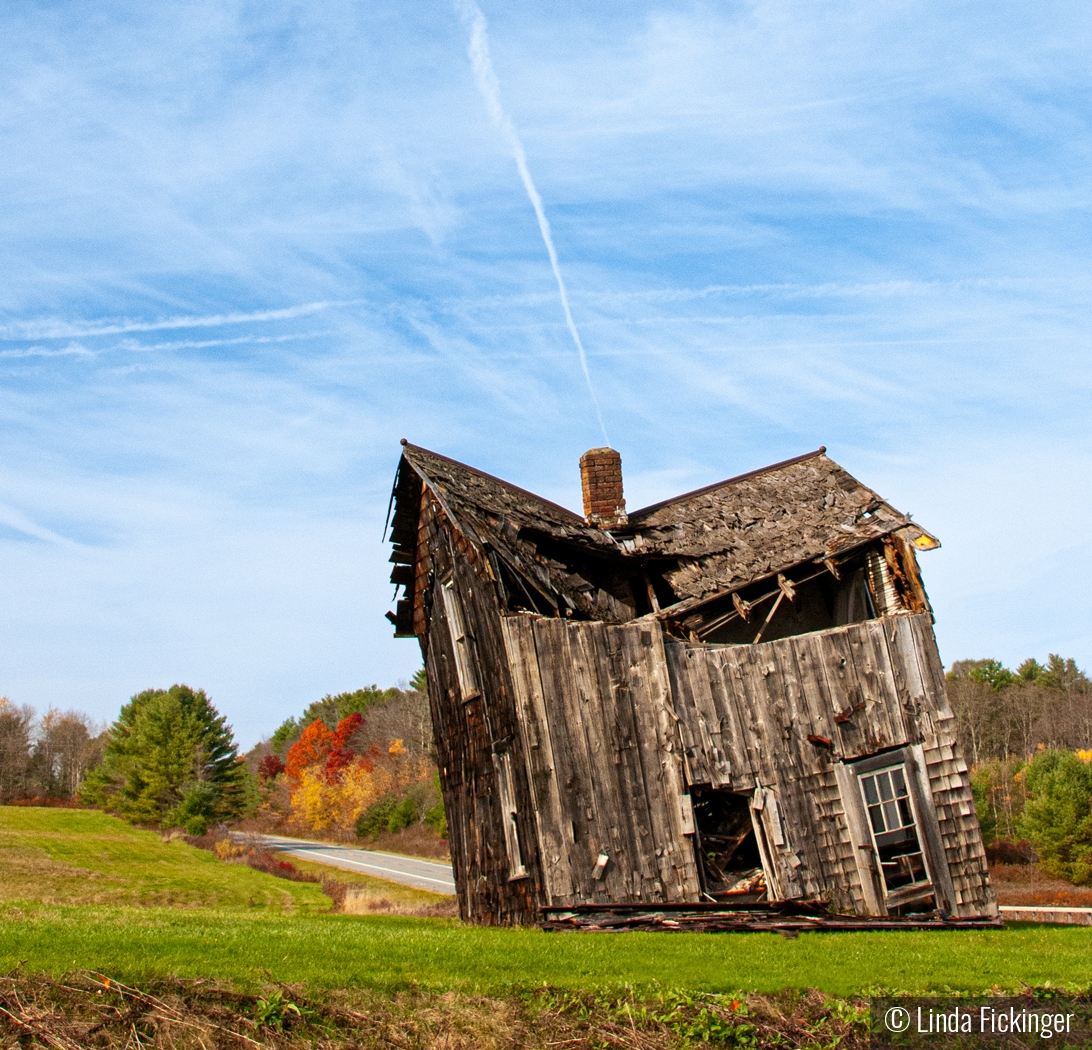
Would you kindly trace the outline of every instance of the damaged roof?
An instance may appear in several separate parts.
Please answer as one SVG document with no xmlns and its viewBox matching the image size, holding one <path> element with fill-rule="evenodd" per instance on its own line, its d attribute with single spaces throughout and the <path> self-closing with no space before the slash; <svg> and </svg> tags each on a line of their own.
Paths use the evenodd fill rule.
<svg viewBox="0 0 1092 1050">
<path fill-rule="evenodd" d="M 628 519 L 641 553 L 679 557 L 680 567 L 666 576 L 679 598 L 696 598 L 733 589 L 808 560 L 833 556 L 911 524 L 909 519 L 819 450 L 715 484 L 638 511 Z"/>
<path fill-rule="evenodd" d="M 927 537 L 919 546 L 937 546 L 935 540 L 827 456 L 825 448 L 687 493 L 632 513 L 625 528 L 607 532 L 586 523 L 583 517 L 516 486 L 434 452 L 405 443 L 392 498 L 396 504 L 391 538 L 396 551 L 391 560 L 412 564 L 416 543 L 421 486 L 427 487 L 447 517 L 471 543 L 484 552 L 493 551 L 556 607 L 559 594 L 583 616 L 620 623 L 634 614 L 600 578 L 580 566 L 598 567 L 599 573 L 638 572 L 645 565 L 656 565 L 679 599 L 691 603 L 732 590 L 804 562 L 833 557 L 899 529 L 911 528 L 910 539 Z"/>
</svg>

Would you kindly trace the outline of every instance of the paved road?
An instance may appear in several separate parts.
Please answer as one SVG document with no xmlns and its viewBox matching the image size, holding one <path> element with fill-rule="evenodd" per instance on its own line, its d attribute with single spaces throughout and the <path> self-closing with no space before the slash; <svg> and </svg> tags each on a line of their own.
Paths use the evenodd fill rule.
<svg viewBox="0 0 1092 1050">
<path fill-rule="evenodd" d="M 454 895 L 456 891 L 451 864 L 320 842 L 267 835 L 239 835 L 238 839 L 258 839 L 275 851 L 345 870 L 354 871 L 442 894 Z"/>
</svg>

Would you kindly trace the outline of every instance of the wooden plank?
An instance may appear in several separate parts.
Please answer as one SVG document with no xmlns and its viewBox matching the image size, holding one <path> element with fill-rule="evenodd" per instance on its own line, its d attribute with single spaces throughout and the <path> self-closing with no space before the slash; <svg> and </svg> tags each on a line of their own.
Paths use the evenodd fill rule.
<svg viewBox="0 0 1092 1050">
<path fill-rule="evenodd" d="M 610 860 L 598 878 L 592 877 L 595 896 L 612 900 L 631 900 L 635 846 L 629 834 L 629 811 L 637 800 L 622 797 L 616 761 L 622 761 L 607 734 L 607 725 L 615 721 L 611 694 L 603 625 L 596 623 L 568 624 L 565 633 L 569 645 L 570 663 L 574 690 L 570 698 L 570 717 L 581 726 L 587 767 L 593 798 L 589 805 L 589 870 L 594 871 L 598 856 L 606 854 Z M 572 859 L 575 866 L 583 862 L 579 854 Z"/>
<path fill-rule="evenodd" d="M 662 744 L 647 680 L 647 669 L 640 650 L 646 648 L 640 640 L 641 630 L 630 627 L 618 627 L 609 629 L 614 675 L 619 693 L 628 704 L 634 721 L 636 744 L 635 757 L 639 765 L 641 797 L 634 800 L 646 822 L 644 839 L 649 872 L 655 882 L 645 887 L 658 895 L 653 899 L 680 900 L 675 873 L 675 856 L 681 844 L 677 816 L 677 790 L 664 782 L 660 751 Z M 652 643 L 651 625 L 643 633 Z"/>
<path fill-rule="evenodd" d="M 708 658 L 710 684 L 722 718 L 722 724 L 735 722 L 736 730 L 742 762 L 751 772 L 754 785 L 767 785 L 772 782 L 775 771 L 770 759 L 771 740 L 767 729 L 763 686 L 754 682 L 755 674 L 752 661 L 748 657 L 749 647 L 741 646 L 710 650 Z"/>
<path fill-rule="evenodd" d="M 646 724 L 652 732 L 639 734 L 637 740 L 649 798 L 649 811 L 653 821 L 653 835 L 658 838 L 663 858 L 669 862 L 670 872 L 660 867 L 669 881 L 664 881 L 668 900 L 697 901 L 701 895 L 691 827 L 684 826 L 681 801 L 686 789 L 677 725 L 678 719 L 672 702 L 663 644 L 662 628 L 648 628 L 629 626 L 611 630 L 621 640 L 623 653 L 629 660 L 631 682 L 641 683 L 642 689 L 631 688 L 630 694 L 639 724 Z"/>
<path fill-rule="evenodd" d="M 586 747 L 580 722 L 571 715 L 573 684 L 570 673 L 571 663 L 568 650 L 566 624 L 562 620 L 544 618 L 533 621 L 536 652 L 542 681 L 544 705 L 544 721 L 550 736 L 561 818 L 559 836 L 570 857 L 570 875 L 574 901 L 591 900 L 594 895 L 590 864 L 578 863 L 585 858 L 599 854 L 598 843 L 593 834 L 595 819 L 592 797 L 593 793 L 586 755 Z"/>
<path fill-rule="evenodd" d="M 858 887 L 861 895 L 855 902 L 858 914 L 866 914 L 882 916 L 887 914 L 881 878 L 872 850 L 872 841 L 868 826 L 868 817 L 857 778 L 851 768 L 839 762 L 835 768 L 850 836 L 854 849 L 854 858 L 858 872 Z"/>
<path fill-rule="evenodd" d="M 560 716 L 566 724 L 575 779 L 574 809 L 583 823 L 583 836 L 575 840 L 571 855 L 574 883 L 583 884 L 586 899 L 604 898 L 621 891 L 618 864 L 611 865 L 597 878 L 594 870 L 599 855 L 617 853 L 617 846 L 611 834 L 611 820 L 616 815 L 618 803 L 604 788 L 598 767 L 602 743 L 597 724 L 601 714 L 592 708 L 594 672 L 589 672 L 581 628 L 557 619 L 551 631 L 559 637 L 560 645 L 550 656 L 559 666 L 558 677 L 566 684 L 560 695 L 563 705 Z"/>
<path fill-rule="evenodd" d="M 724 653 L 731 650 L 695 648 L 689 651 L 689 657 L 694 665 L 693 674 L 696 695 L 700 697 L 712 747 L 723 755 L 724 765 L 719 771 L 717 780 L 724 788 L 737 792 L 746 792 L 755 786 L 753 763 L 743 723 L 743 716 L 737 686 L 730 673 L 725 673 Z"/>
<path fill-rule="evenodd" d="M 641 683 L 633 668 L 628 666 L 620 649 L 620 638 L 636 632 L 635 628 L 619 628 L 597 624 L 585 629 L 594 635 L 597 653 L 597 669 L 604 722 L 611 728 L 611 763 L 603 768 L 603 774 L 612 776 L 618 809 L 617 818 L 618 834 L 622 850 L 619 866 L 628 886 L 629 900 L 663 900 L 660 875 L 654 860 L 657 846 L 655 808 L 664 801 L 652 795 L 656 787 L 649 783 L 642 755 L 642 739 L 647 731 L 643 728 L 634 701 Z"/>
<path fill-rule="evenodd" d="M 771 680 L 776 676 L 779 685 L 780 703 L 784 705 L 784 723 L 787 746 L 776 753 L 779 793 L 788 828 L 788 842 L 785 848 L 794 855 L 788 858 L 806 897 L 817 897 L 822 893 L 825 867 L 817 832 L 823 823 L 821 810 L 810 786 L 814 778 L 831 764 L 831 751 L 817 747 L 808 740 L 809 734 L 813 735 L 809 703 L 804 694 L 797 658 L 797 638 L 791 637 L 770 643 L 768 649 L 777 669 L 767 677 L 767 690 L 771 692 Z"/>
<path fill-rule="evenodd" d="M 941 719 L 945 720 L 953 718 L 947 697 L 943 667 L 939 654 L 929 615 L 925 613 L 913 614 L 909 619 L 919 666 L 931 704 Z"/>
<path fill-rule="evenodd" d="M 859 728 L 864 738 L 863 747 L 871 754 L 901 742 L 893 732 L 885 700 L 887 691 L 875 663 L 875 658 L 867 623 L 859 623 L 846 628 L 846 637 L 864 707 L 853 715 L 853 721 Z"/>
<path fill-rule="evenodd" d="M 680 643 L 665 643 L 672 688 L 688 763 L 691 763 L 690 783 L 737 790 L 751 786 L 738 724 L 730 697 L 715 697 L 710 680 L 708 649 L 687 646 Z"/>
<path fill-rule="evenodd" d="M 922 845 L 925 850 L 938 905 L 950 912 L 957 908 L 958 896 L 951 875 L 951 864 L 952 858 L 943 845 L 934 793 L 930 781 L 924 750 L 919 745 L 909 748 L 910 759 L 907 763 L 908 784 L 919 819 L 919 831 L 923 839 Z"/>
<path fill-rule="evenodd" d="M 865 701 L 857 676 L 846 627 L 816 635 L 822 658 L 821 662 L 841 753 L 848 760 L 870 753 L 867 734 L 862 728 L 860 716 L 864 709 Z"/>
<path fill-rule="evenodd" d="M 687 779 L 690 785 L 700 786 L 711 785 L 714 781 L 714 761 L 712 742 L 709 738 L 706 722 L 699 707 L 691 674 L 691 666 L 686 646 L 680 643 L 669 643 L 664 646 L 675 706 L 679 719 L 679 731 L 685 758 Z"/>
<path fill-rule="evenodd" d="M 776 698 L 772 703 L 766 680 L 776 667 L 757 647 L 742 646 L 731 651 L 737 673 L 734 678 L 742 698 L 741 713 L 747 710 L 751 723 L 751 731 L 756 743 L 755 755 L 757 759 L 756 782 L 767 788 L 776 786 L 780 780 L 777 753 L 784 748 L 785 742 L 781 712 L 774 709 Z"/>
<path fill-rule="evenodd" d="M 935 742 L 935 729 L 921 671 L 919 667 L 910 615 L 901 614 L 882 620 L 892 669 L 892 680 L 899 703 L 904 712 L 904 721 L 909 742 L 930 744 Z"/>
<path fill-rule="evenodd" d="M 502 618 L 502 628 L 516 695 L 516 707 L 534 808 L 534 822 L 542 865 L 543 884 L 548 904 L 572 902 L 573 892 L 568 843 L 563 840 L 562 831 L 564 819 L 554 761 L 553 748 L 535 645 L 533 621 L 525 615 Z"/>
<path fill-rule="evenodd" d="M 823 668 L 823 652 L 818 635 L 806 634 L 792 639 L 794 656 L 797 667 L 797 679 L 802 703 L 806 709 L 811 734 L 836 742 L 839 738 L 833 718 L 834 707 Z"/>
</svg>

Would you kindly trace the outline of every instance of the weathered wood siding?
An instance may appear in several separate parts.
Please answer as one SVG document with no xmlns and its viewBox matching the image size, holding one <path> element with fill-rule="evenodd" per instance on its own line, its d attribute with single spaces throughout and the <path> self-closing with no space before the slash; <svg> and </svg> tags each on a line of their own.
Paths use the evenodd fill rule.
<svg viewBox="0 0 1092 1050">
<path fill-rule="evenodd" d="M 981 835 L 974 812 L 966 763 L 956 753 L 953 717 L 947 703 L 942 670 L 928 614 L 903 614 L 752 646 L 715 647 L 671 643 L 665 646 L 689 783 L 745 793 L 759 787 L 773 791 L 782 809 L 785 841 L 771 856 L 786 895 L 822 896 L 862 913 L 875 909 L 875 894 L 869 893 L 867 867 L 846 814 L 836 766 L 842 762 L 904 746 L 916 746 L 923 759 L 939 829 L 936 864 L 945 864 L 955 893 L 949 909 L 957 916 L 982 915 L 995 907 L 988 883 Z"/>
<path fill-rule="evenodd" d="M 661 632 L 658 625 L 637 624 L 621 626 L 519 615 L 504 618 L 503 627 L 536 818 L 545 894 L 549 904 L 697 901 L 700 893 L 691 832 L 692 826 Z"/>
<path fill-rule="evenodd" d="M 480 924 L 535 924 L 542 901 L 541 877 L 531 805 L 500 624 L 500 613 L 488 564 L 476 555 L 438 505 L 429 500 L 426 493 L 419 526 L 420 564 L 427 563 L 429 574 L 418 581 L 416 623 L 420 630 L 427 669 L 434 738 L 449 829 L 449 839 L 461 918 Z M 463 700 L 448 623 L 439 583 L 450 575 L 463 610 L 480 691 L 476 698 Z M 511 819 L 503 804 L 494 755 L 510 752 L 519 846 L 527 877 L 512 879 L 505 824 Z"/>
</svg>

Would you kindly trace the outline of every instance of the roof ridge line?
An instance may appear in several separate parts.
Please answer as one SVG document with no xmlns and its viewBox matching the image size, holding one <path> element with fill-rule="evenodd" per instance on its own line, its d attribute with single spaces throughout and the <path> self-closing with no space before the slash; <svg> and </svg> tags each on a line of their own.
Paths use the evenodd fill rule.
<svg viewBox="0 0 1092 1050">
<path fill-rule="evenodd" d="M 631 526 L 640 518 L 663 508 L 690 498 L 776 470 L 826 453 L 827 449 L 824 444 L 816 450 L 806 453 L 720 481 L 716 482 L 664 500 L 640 509 L 629 514 L 629 521 Z"/>
<path fill-rule="evenodd" d="M 558 511 L 587 528 L 591 528 L 582 516 L 531 491 L 450 457 L 426 448 L 413 444 L 402 438 L 401 443 L 405 449 L 410 449 L 423 452 L 459 467 L 482 478 L 499 484 L 539 503 L 550 507 Z"/>
</svg>

